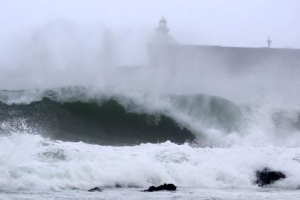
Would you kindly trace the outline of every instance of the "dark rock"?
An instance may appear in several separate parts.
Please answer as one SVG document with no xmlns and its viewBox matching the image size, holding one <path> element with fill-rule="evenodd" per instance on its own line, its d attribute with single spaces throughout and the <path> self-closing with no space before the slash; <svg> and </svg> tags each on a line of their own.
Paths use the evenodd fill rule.
<svg viewBox="0 0 300 200">
<path fill-rule="evenodd" d="M 123 187 L 122 184 L 116 183 L 115 186 L 117 188 L 122 188 Z"/>
<path fill-rule="evenodd" d="M 102 189 L 98 187 L 95 187 L 87 191 L 90 192 L 101 192 L 102 190 Z"/>
<path fill-rule="evenodd" d="M 274 171 L 268 168 L 264 168 L 262 171 L 258 170 L 257 170 L 255 174 L 256 176 L 256 181 L 255 179 L 254 184 L 257 184 L 259 186 L 263 186 L 271 184 L 281 179 L 287 178 L 286 177 L 286 175 L 279 171 Z"/>
<path fill-rule="evenodd" d="M 164 190 L 171 191 L 175 191 L 177 187 L 173 184 L 164 184 L 157 187 L 153 186 L 151 186 L 147 189 L 149 190 L 144 190 L 144 192 L 148 192 L 159 191 Z"/>
</svg>

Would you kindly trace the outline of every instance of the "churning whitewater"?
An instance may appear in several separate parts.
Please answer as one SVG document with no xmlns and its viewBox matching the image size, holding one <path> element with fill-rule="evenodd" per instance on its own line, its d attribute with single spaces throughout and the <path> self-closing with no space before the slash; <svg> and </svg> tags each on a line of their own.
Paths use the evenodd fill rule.
<svg viewBox="0 0 300 200">
<path fill-rule="evenodd" d="M 278 107 L 278 103 L 272 105 L 268 103 L 254 104 L 236 104 L 220 97 L 197 94 L 189 95 L 144 93 L 123 91 L 113 88 L 75 87 L 66 87 L 46 90 L 0 91 L 0 133 L 0 187 L 2 192 L 41 191 L 68 191 L 72 190 L 85 191 L 93 187 L 110 188 L 120 187 L 129 188 L 139 188 L 171 182 L 182 188 L 221 189 L 254 189 L 255 171 L 267 167 L 285 172 L 287 178 L 274 183 L 270 188 L 295 189 L 300 188 L 300 167 L 299 107 Z"/>
</svg>

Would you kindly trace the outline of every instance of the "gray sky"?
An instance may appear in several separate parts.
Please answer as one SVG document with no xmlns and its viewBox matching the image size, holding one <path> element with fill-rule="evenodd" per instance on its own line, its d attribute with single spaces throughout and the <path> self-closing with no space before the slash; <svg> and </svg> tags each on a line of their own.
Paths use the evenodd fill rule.
<svg viewBox="0 0 300 200">
<path fill-rule="evenodd" d="M 158 21 L 163 14 L 167 20 L 171 30 L 171 34 L 178 43 L 187 44 L 198 44 L 232 46 L 251 46 L 258 47 L 265 46 L 267 35 L 272 38 L 274 47 L 281 47 L 300 48 L 300 0 L 96 0 L 45 0 L 41 1 L 35 0 L 0 0 L 0 24 L 1 28 L 0 41 L 7 41 L 17 36 L 21 36 L 26 33 L 32 28 L 48 23 L 54 20 L 62 20 L 72 22 L 81 26 L 98 27 L 108 27 L 122 34 L 123 30 L 134 30 L 136 34 L 139 31 L 144 33 L 154 31 Z"/>
</svg>

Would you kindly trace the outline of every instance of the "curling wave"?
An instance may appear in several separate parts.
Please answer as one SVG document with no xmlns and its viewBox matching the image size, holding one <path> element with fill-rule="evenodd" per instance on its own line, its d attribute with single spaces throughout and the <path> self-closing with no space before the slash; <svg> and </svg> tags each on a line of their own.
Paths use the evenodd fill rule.
<svg viewBox="0 0 300 200">
<path fill-rule="evenodd" d="M 90 143 L 123 145 L 128 144 L 136 144 L 148 142 L 154 143 L 167 141 L 171 141 L 177 143 L 191 142 L 202 137 L 201 134 L 206 128 L 213 127 L 221 129 L 228 132 L 238 128 L 240 113 L 238 107 L 226 100 L 218 97 L 213 97 L 202 95 L 130 95 L 118 92 L 94 92 L 87 88 L 79 87 L 72 87 L 53 90 L 35 91 L 0 91 L 0 118 L 1 122 L 0 131 L 3 133 L 16 132 L 21 132 L 26 128 L 26 132 L 30 131 L 48 136 L 54 139 L 58 139 L 66 141 L 82 141 Z"/>
</svg>

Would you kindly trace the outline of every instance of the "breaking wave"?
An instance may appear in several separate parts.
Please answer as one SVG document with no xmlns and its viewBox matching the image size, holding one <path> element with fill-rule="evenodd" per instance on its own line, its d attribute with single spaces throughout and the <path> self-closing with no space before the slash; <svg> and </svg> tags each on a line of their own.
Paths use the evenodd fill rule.
<svg viewBox="0 0 300 200">
<path fill-rule="evenodd" d="M 87 190 L 93 187 L 136 187 L 140 188 L 170 182 L 182 187 L 215 188 L 257 188 L 253 185 L 255 170 L 267 167 L 281 171 L 288 176 L 270 187 L 274 187 L 296 189 L 300 187 L 299 160 L 299 110 L 296 106 L 289 110 L 272 104 L 237 105 L 223 98 L 198 94 L 189 95 L 140 93 L 135 91 L 122 91 L 115 88 L 68 87 L 48 90 L 0 91 L 0 173 L 0 187 L 3 191 L 44 190 Z"/>
<path fill-rule="evenodd" d="M 2 124 L 0 127 L 1 133 L 8 133 L 12 131 L 22 132 L 24 129 L 56 139 L 68 141 L 82 141 L 90 143 L 123 145 L 121 144 L 136 144 L 148 142 L 155 143 L 169 141 L 177 143 L 192 142 L 201 137 L 201 133 L 208 127 L 214 127 L 227 131 L 231 131 L 237 128 L 237 122 L 240 117 L 240 113 L 238 107 L 226 100 L 221 98 L 202 95 L 154 95 L 146 94 L 140 95 L 134 94 L 126 95 L 112 90 L 100 91 L 94 92 L 91 88 L 81 87 L 71 87 L 67 88 L 61 88 L 54 90 L 30 91 L 0 91 L 0 117 Z"/>
</svg>

